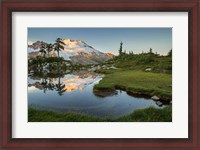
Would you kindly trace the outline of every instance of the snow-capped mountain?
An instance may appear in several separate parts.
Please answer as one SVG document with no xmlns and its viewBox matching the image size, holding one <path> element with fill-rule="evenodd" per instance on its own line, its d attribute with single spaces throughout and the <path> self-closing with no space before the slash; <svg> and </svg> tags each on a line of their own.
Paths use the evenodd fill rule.
<svg viewBox="0 0 200 150">
<path fill-rule="evenodd" d="M 61 58 L 62 57 L 66 60 L 70 60 L 72 63 L 77 64 L 97 64 L 105 61 L 113 57 L 113 54 L 109 53 L 104 53 L 97 50 L 91 46 L 87 44 L 83 41 L 82 40 L 78 40 L 64 39 L 63 42 L 65 43 L 64 48 L 64 50 L 61 50 L 59 54 Z M 32 58 L 42 54 L 39 52 L 42 45 L 46 45 L 47 43 L 40 41 L 36 41 L 38 42 L 28 42 L 28 54 L 30 58 Z M 45 55 L 48 57 L 53 57 L 57 56 L 57 52 L 53 50 L 48 54 Z"/>
</svg>

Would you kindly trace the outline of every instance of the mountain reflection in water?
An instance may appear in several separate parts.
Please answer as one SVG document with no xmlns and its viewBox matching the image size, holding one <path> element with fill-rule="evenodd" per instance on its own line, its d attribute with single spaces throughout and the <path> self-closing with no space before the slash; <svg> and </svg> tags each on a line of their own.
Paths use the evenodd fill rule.
<svg viewBox="0 0 200 150">
<path fill-rule="evenodd" d="M 84 89 L 90 84 L 102 78 L 103 75 L 81 72 L 80 71 L 77 75 L 75 71 L 74 74 L 70 74 L 62 75 L 62 74 L 49 77 L 48 76 L 47 74 L 45 78 L 45 76 L 29 75 L 28 86 L 28 90 L 30 91 L 34 89 L 35 88 L 31 88 L 34 87 L 40 90 L 43 90 L 44 93 L 48 92 L 46 91 L 51 91 L 56 90 L 59 95 L 63 95 L 64 92 L 70 92 L 74 90 L 78 90 L 82 91 Z"/>
<path fill-rule="evenodd" d="M 93 90 L 94 85 L 98 83 L 103 77 L 103 75 L 91 72 L 81 71 L 74 71 L 76 72 L 65 73 L 67 74 L 61 73 L 54 74 L 44 73 L 30 73 L 28 79 L 28 103 L 29 107 L 35 107 L 39 109 L 48 109 L 56 111 L 67 112 L 74 112 L 89 115 L 101 117 L 117 117 L 125 115 L 137 109 L 142 109 L 151 106 L 158 108 L 162 108 L 164 106 L 158 106 L 154 100 L 138 97 L 137 98 L 127 94 L 125 91 L 116 90 L 116 94 L 106 97 L 99 97 L 94 95 Z"/>
</svg>

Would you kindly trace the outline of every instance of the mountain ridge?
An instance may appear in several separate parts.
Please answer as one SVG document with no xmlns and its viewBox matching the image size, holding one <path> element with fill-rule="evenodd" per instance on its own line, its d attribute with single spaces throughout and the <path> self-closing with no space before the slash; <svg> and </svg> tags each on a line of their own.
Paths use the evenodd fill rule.
<svg viewBox="0 0 200 150">
<path fill-rule="evenodd" d="M 90 64 L 98 64 L 103 62 L 109 59 L 113 58 L 114 55 L 110 53 L 104 53 L 92 47 L 82 40 L 75 40 L 67 39 L 63 39 L 62 42 L 64 42 L 65 45 L 63 45 L 64 48 L 65 49 L 60 51 L 60 57 L 63 57 L 65 61 L 66 60 L 70 60 L 73 64 L 81 64 L 85 65 Z M 40 49 L 42 45 L 47 45 L 48 43 L 41 41 L 32 42 L 28 41 L 28 54 L 29 58 L 34 58 L 38 56 L 42 56 Z M 55 57 L 57 56 L 57 52 L 53 49 L 52 50 L 50 53 L 46 54 L 46 57 Z"/>
</svg>

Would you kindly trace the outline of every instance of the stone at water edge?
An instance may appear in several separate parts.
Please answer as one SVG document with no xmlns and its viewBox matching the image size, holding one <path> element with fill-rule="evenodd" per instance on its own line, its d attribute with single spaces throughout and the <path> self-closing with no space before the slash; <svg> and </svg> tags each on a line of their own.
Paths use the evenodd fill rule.
<svg viewBox="0 0 200 150">
<path fill-rule="evenodd" d="M 164 104 L 162 102 L 158 101 L 155 103 L 159 106 L 162 106 Z"/>
<path fill-rule="evenodd" d="M 160 99 L 158 96 L 155 95 L 151 97 L 151 99 L 156 100 L 156 101 Z"/>
<path fill-rule="evenodd" d="M 151 71 L 152 71 L 152 68 L 146 68 L 145 70 L 146 72 Z"/>
</svg>

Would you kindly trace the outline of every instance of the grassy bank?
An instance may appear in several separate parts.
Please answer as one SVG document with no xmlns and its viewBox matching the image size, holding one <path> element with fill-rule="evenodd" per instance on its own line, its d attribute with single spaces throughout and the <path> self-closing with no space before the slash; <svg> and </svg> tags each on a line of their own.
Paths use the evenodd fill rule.
<svg viewBox="0 0 200 150">
<path fill-rule="evenodd" d="M 134 55 L 129 54 L 129 55 L 127 54 L 123 56 L 117 57 L 114 61 L 116 67 L 121 68 L 125 68 L 131 70 L 144 70 L 147 68 L 151 68 L 153 72 L 159 72 L 168 73 L 172 73 L 172 57 L 170 56 L 162 56 L 154 54 L 146 53 L 142 53 L 144 54 L 132 54 Z"/>
<path fill-rule="evenodd" d="M 89 116 L 84 115 L 75 113 L 65 113 L 57 112 L 46 110 L 38 110 L 33 108 L 29 108 L 28 113 L 28 121 L 31 122 L 171 122 L 172 120 L 172 107 L 170 106 L 168 106 L 162 109 L 158 109 L 151 107 L 144 109 L 139 109 L 127 115 L 120 117 L 116 119 L 106 118 L 101 118 Z"/>
<path fill-rule="evenodd" d="M 159 97 L 163 100 L 171 100 L 172 96 L 172 74 L 160 73 L 147 72 L 136 70 L 125 70 L 119 69 L 111 73 L 106 75 L 98 84 L 94 86 L 94 92 L 97 96 L 99 92 L 106 91 L 111 91 L 115 89 L 121 89 L 125 90 L 134 94 L 140 94 L 144 95 L 153 96 L 155 95 Z"/>
</svg>

